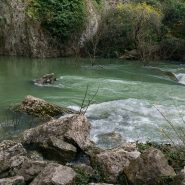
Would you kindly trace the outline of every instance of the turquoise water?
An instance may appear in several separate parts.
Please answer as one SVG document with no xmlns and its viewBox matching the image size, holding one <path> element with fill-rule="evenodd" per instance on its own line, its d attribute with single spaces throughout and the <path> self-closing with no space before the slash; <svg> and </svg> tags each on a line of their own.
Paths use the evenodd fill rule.
<svg viewBox="0 0 185 185">
<path fill-rule="evenodd" d="M 96 96 L 86 113 L 92 124 L 91 136 L 93 140 L 98 141 L 100 135 L 104 133 L 115 132 L 121 134 L 123 139 L 131 141 L 136 140 L 144 141 L 148 140 L 157 141 L 166 141 L 160 132 L 161 128 L 171 130 L 164 119 L 153 105 L 154 105 L 170 120 L 178 127 L 183 126 L 182 118 L 185 114 L 185 86 L 182 84 L 185 83 L 185 65 L 159 63 L 161 64 L 151 64 L 151 66 L 155 66 L 163 70 L 167 70 L 173 72 L 179 80 L 179 82 L 172 81 L 168 77 L 164 76 L 157 71 L 150 67 L 145 67 L 137 62 L 127 62 L 116 60 L 97 60 L 97 65 L 92 67 L 87 59 L 82 59 L 78 62 L 73 59 L 49 59 L 45 60 L 35 59 L 20 58 L 0 57 L 0 106 L 1 118 L 5 109 L 10 106 L 21 101 L 27 95 L 32 95 L 60 105 L 69 106 L 78 109 L 84 98 L 85 92 L 88 86 L 88 95 L 86 99 L 89 100 L 98 91 Z M 46 86 L 38 86 L 33 83 L 33 80 L 47 73 L 52 73 L 56 73 L 57 81 L 54 85 Z"/>
</svg>

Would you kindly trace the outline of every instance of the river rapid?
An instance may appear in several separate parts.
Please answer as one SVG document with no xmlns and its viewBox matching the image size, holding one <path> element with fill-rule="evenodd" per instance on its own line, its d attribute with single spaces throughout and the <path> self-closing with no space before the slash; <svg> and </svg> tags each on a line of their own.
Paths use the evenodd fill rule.
<svg viewBox="0 0 185 185">
<path fill-rule="evenodd" d="M 98 59 L 95 66 L 92 67 L 87 59 L 82 59 L 78 61 L 74 59 L 49 59 L 45 60 L 35 59 L 4 57 L 0 57 L 0 124 L 4 123 L 5 116 L 4 112 L 9 106 L 19 102 L 27 95 L 32 95 L 46 100 L 53 103 L 79 109 L 84 98 L 86 90 L 88 89 L 85 104 L 87 105 L 89 100 L 96 94 L 96 95 L 86 111 L 86 115 L 92 123 L 91 138 L 102 147 L 110 147 L 112 141 L 115 139 L 114 145 L 118 144 L 120 140 L 147 142 L 145 141 L 165 142 L 169 142 L 169 135 L 175 142 L 179 142 L 173 130 L 168 121 L 173 124 L 175 128 L 183 134 L 182 129 L 185 125 L 184 121 L 185 117 L 185 64 L 165 63 L 159 62 L 153 63 L 146 67 L 136 62 L 127 62 L 118 60 Z M 47 73 L 56 73 L 57 81 L 54 85 L 42 86 L 34 85 L 33 80 Z M 154 66 L 162 70 L 170 71 L 177 77 L 178 81 L 174 81 L 156 70 L 150 66 Z M 0 128 L 1 140 L 8 130 L 1 126 Z M 28 128 L 30 126 L 25 123 L 17 128 L 19 130 Z"/>
</svg>

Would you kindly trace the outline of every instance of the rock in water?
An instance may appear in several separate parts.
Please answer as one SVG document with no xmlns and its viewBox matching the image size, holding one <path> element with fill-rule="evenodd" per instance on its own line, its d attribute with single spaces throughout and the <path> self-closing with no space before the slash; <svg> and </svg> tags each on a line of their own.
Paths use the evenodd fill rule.
<svg viewBox="0 0 185 185">
<path fill-rule="evenodd" d="M 72 169 L 72 168 L 61 165 L 54 163 L 49 163 L 44 169 L 34 180 L 30 185 L 65 185 L 72 185 L 74 183 L 77 176 L 76 172 Z"/>
<path fill-rule="evenodd" d="M 54 74 L 55 73 L 50 73 L 52 74 L 47 74 L 36 80 L 35 79 L 35 83 L 41 85 L 54 84 L 55 80 L 56 82 L 56 78 Z"/>
<path fill-rule="evenodd" d="M 23 100 L 21 104 L 14 107 L 13 110 L 17 112 L 26 113 L 33 116 L 45 118 L 57 116 L 67 114 L 72 114 L 77 113 L 77 112 L 67 108 L 55 105 L 46 101 L 42 99 L 37 98 L 29 95 L 30 96 L 26 96 L 24 100 Z"/>
<path fill-rule="evenodd" d="M 168 165 L 168 162 L 164 155 L 160 150 L 152 148 L 151 148 L 142 153 L 140 157 L 130 162 L 130 165 L 125 167 L 124 170 L 124 172 L 130 182 L 133 184 L 141 185 L 146 184 L 157 185 L 161 183 L 159 182 L 165 182 L 163 181 L 172 178 L 176 175 L 174 169 Z"/>
</svg>

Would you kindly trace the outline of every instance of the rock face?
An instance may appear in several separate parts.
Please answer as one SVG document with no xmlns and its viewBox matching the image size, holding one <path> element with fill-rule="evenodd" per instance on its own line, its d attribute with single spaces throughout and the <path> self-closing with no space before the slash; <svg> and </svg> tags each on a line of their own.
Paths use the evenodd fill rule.
<svg viewBox="0 0 185 185">
<path fill-rule="evenodd" d="M 70 109 L 63 107 L 58 106 L 47 102 L 44 100 L 31 96 L 26 96 L 22 103 L 14 108 L 15 111 L 29 114 L 37 117 L 46 118 L 62 115 L 67 114 L 72 114 L 76 113 L 76 112 Z"/>
<path fill-rule="evenodd" d="M 26 151 L 23 147 L 22 144 L 12 141 L 7 140 L 0 143 L 0 176 L 3 177 L 5 176 L 5 178 L 7 174 L 6 174 L 9 170 L 11 166 L 11 161 L 12 157 L 17 156 L 19 156 L 26 155 Z"/>
<path fill-rule="evenodd" d="M 140 157 L 130 162 L 130 165 L 125 167 L 124 170 L 124 172 L 128 179 L 131 183 L 139 185 L 148 184 L 157 185 L 165 179 L 171 178 L 175 176 L 176 175 L 172 167 L 169 166 L 167 161 L 164 155 L 160 150 L 152 148 L 151 148 L 147 150 L 140 156 Z"/>
<path fill-rule="evenodd" d="M 130 162 L 131 161 L 139 157 L 140 153 L 140 152 L 137 151 L 136 146 L 135 144 L 125 144 L 121 146 L 120 147 L 108 150 L 106 150 L 94 156 L 93 161 L 95 169 L 96 168 L 100 171 L 101 175 L 103 178 L 104 182 L 111 183 L 116 183 L 118 179 L 119 174 L 122 172 L 124 167 L 129 166 Z"/>
<path fill-rule="evenodd" d="M 17 55 L 21 56 L 44 57 L 56 57 L 61 55 L 61 48 L 56 40 L 55 40 L 47 33 L 43 30 L 39 22 L 34 20 L 29 17 L 26 11 L 29 1 L 23 0 L 1 0 L 0 7 L 0 25 L 1 23 L 0 30 L 0 55 Z"/>
<path fill-rule="evenodd" d="M 72 185 L 75 181 L 77 175 L 72 168 L 71 168 L 54 163 L 49 163 L 45 168 L 34 180 L 30 185 L 52 185 Z"/>
<path fill-rule="evenodd" d="M 39 57 L 39 58 L 48 57 L 70 56 L 76 54 L 72 48 L 74 44 L 73 41 L 68 44 L 64 44 L 51 36 L 47 31 L 43 29 L 40 22 L 36 20 L 32 19 L 27 11 L 27 6 L 28 8 L 29 1 L 25 0 L 1 0 L 0 7 L 0 55 L 20 56 Z M 86 1 L 88 17 L 86 27 L 83 32 L 81 37 L 74 45 L 79 45 L 78 43 L 79 41 L 83 47 L 86 41 L 90 39 L 96 34 L 98 27 L 98 16 L 96 8 L 90 0 L 84 0 Z"/>
<path fill-rule="evenodd" d="M 40 149 L 41 151 L 47 158 L 61 161 L 65 163 L 74 159 L 77 153 L 77 149 L 81 149 L 84 150 L 89 147 L 91 143 L 89 139 L 90 131 L 90 124 L 87 119 L 87 118 L 82 115 L 74 115 L 74 116 L 62 119 L 63 120 L 53 120 L 45 124 L 39 126 L 28 130 L 23 133 L 22 142 L 24 145 L 31 146 L 35 147 Z"/>
<path fill-rule="evenodd" d="M 7 178 L 1 179 L 0 180 L 0 185 L 25 185 L 24 180 L 25 179 L 21 176 L 16 176 L 14 177 Z"/>
</svg>

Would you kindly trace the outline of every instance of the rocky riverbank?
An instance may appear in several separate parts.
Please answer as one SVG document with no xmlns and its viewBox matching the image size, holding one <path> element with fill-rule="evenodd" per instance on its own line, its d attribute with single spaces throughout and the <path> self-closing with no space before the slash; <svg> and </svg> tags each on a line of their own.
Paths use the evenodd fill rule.
<svg viewBox="0 0 185 185">
<path fill-rule="evenodd" d="M 185 179 L 185 173 L 184 169 L 177 171 L 171 166 L 167 157 L 162 152 L 154 146 L 144 145 L 140 146 L 135 143 L 123 143 L 115 148 L 104 150 L 96 146 L 96 145 L 90 138 L 90 133 L 91 125 L 83 113 L 73 113 L 61 118 L 51 117 L 51 119 L 45 123 L 34 128 L 28 129 L 21 134 L 16 141 L 8 140 L 2 141 L 0 144 L 0 185 L 25 185 L 23 184 L 37 185 L 102 185 L 106 183 L 110 184 L 131 185 L 150 185 L 165 184 L 180 185 L 184 183 Z M 36 111 L 38 117 L 38 111 L 34 107 L 35 103 L 27 103 L 25 108 L 29 107 L 32 111 L 32 115 Z M 31 100 L 36 99 L 38 104 L 39 101 L 46 103 L 50 105 L 48 102 L 32 97 Z M 24 101 L 22 102 L 20 111 L 24 110 Z M 48 106 L 51 110 L 54 105 Z M 41 115 L 44 116 L 43 112 Z"/>
</svg>

